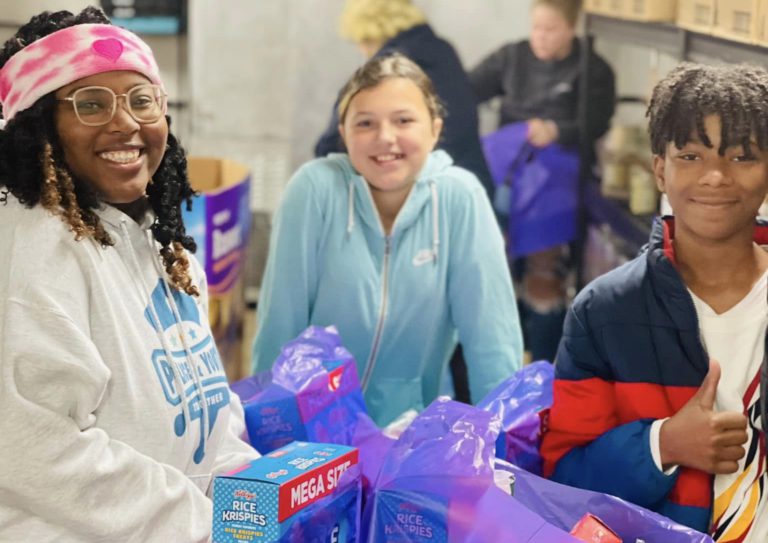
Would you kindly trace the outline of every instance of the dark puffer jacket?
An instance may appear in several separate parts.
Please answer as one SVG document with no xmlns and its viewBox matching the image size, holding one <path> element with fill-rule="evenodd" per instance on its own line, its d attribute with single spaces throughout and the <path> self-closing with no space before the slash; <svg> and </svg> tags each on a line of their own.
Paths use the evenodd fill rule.
<svg viewBox="0 0 768 543">
<path fill-rule="evenodd" d="M 670 476 L 657 469 L 651 454 L 649 432 L 654 420 L 672 416 L 697 392 L 709 369 L 709 358 L 700 340 L 698 317 L 691 297 L 675 266 L 671 240 L 674 235 L 674 221 L 670 218 L 656 223 L 649 245 L 637 258 L 595 280 L 578 295 L 566 318 L 564 334 L 557 355 L 553 406 L 541 448 L 545 475 L 561 483 L 611 494 L 653 510 L 705 533 L 710 523 L 713 488 L 712 476 L 704 472 L 682 467 Z M 764 361 L 761 386 L 762 429 L 764 433 L 767 383 Z M 755 229 L 755 240 L 759 245 L 768 242 L 768 225 L 758 224 Z"/>
</svg>

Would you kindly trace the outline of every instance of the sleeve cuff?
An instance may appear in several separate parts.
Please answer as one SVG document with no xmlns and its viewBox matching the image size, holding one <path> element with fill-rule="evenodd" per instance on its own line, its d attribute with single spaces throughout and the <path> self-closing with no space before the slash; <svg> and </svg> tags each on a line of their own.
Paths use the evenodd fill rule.
<svg viewBox="0 0 768 543">
<path fill-rule="evenodd" d="M 660 442 L 660 431 L 663 424 L 668 418 L 663 419 L 659 419 L 653 422 L 651 426 L 649 436 L 651 455 L 654 463 L 658 470 L 668 476 L 674 474 L 677 470 L 679 466 L 675 465 L 664 471 L 661 461 Z"/>
</svg>

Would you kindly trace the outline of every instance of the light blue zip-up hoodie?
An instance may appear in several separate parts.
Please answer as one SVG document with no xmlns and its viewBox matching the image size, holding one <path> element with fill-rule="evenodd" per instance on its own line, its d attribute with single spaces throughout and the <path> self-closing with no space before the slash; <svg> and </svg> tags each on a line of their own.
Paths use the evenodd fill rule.
<svg viewBox="0 0 768 543">
<path fill-rule="evenodd" d="M 503 240 L 484 189 L 473 174 L 454 165 L 445 151 L 432 152 L 394 223 L 390 235 L 386 236 L 367 183 L 354 169 L 346 154 L 334 154 L 304 164 L 289 182 L 274 221 L 269 255 L 259 307 L 259 328 L 254 347 L 253 371 L 269 370 L 282 346 L 309 325 L 337 325 L 343 342 L 356 359 L 369 412 L 378 423 L 384 425 L 409 408 L 420 410 L 437 397 L 442 376 L 456 344 L 457 330 L 467 362 L 471 395 L 475 402 L 521 366 L 522 339 L 513 289 L 504 253 Z"/>
</svg>

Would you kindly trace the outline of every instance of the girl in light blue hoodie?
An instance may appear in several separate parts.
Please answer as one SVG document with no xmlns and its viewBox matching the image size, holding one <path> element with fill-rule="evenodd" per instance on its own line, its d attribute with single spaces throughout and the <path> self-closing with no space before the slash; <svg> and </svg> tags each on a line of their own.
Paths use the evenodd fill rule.
<svg viewBox="0 0 768 543">
<path fill-rule="evenodd" d="M 475 402 L 521 366 L 522 341 L 514 293 L 505 259 L 503 241 L 484 189 L 473 174 L 454 165 L 445 151 L 433 151 L 442 127 L 441 108 L 430 81 L 420 68 L 401 54 L 371 59 L 354 74 L 343 90 L 339 105 L 340 131 L 348 152 L 311 161 L 298 170 L 289 183 L 274 222 L 269 255 L 260 304 L 260 323 L 253 354 L 253 371 L 269 370 L 281 347 L 309 325 L 336 325 L 346 346 L 356 358 L 369 414 L 380 424 L 387 424 L 407 409 L 421 410 L 439 394 L 441 378 L 458 339 L 462 340 L 472 396 Z"/>
</svg>

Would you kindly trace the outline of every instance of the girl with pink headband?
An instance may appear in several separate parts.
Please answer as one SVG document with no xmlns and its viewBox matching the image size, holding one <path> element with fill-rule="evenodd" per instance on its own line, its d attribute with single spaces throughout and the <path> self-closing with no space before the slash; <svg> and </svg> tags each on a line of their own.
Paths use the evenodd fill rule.
<svg viewBox="0 0 768 543">
<path fill-rule="evenodd" d="M 212 511 L 207 492 L 213 475 L 236 468 L 259 455 L 239 437 L 244 433 L 241 404 L 229 388 L 208 324 L 204 271 L 188 253 L 196 248 L 181 219 L 181 203 L 190 204 L 194 193 L 187 179 L 185 154 L 169 130 L 165 90 L 151 49 L 136 35 L 112 25 L 100 10 L 90 7 L 75 15 L 65 11 L 37 15 L 0 49 L 0 103 L 5 127 L 0 132 L 0 316 L 0 463 L 5 469 L 0 484 L 0 541 L 208 541 Z"/>
</svg>

